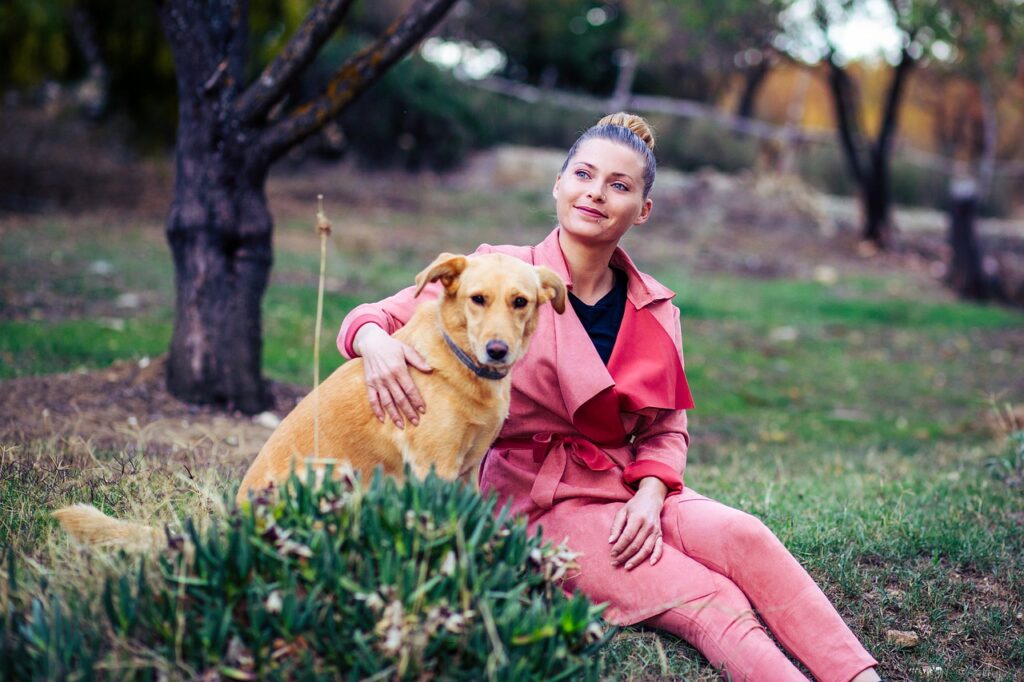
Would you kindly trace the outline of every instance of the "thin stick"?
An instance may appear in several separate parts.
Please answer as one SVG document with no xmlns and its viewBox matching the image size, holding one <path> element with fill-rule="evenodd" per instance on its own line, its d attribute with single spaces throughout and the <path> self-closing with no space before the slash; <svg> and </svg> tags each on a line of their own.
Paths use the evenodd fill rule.
<svg viewBox="0 0 1024 682">
<path fill-rule="evenodd" d="M 327 238 L 331 231 L 331 225 L 323 211 L 323 194 L 318 194 L 317 230 L 320 236 L 320 265 L 313 360 L 314 368 L 314 399 L 315 403 L 314 422 L 314 458 L 319 459 L 319 441 L 320 437 L 319 422 L 320 411 L 319 388 L 319 357 L 323 310 L 325 280 Z"/>
</svg>

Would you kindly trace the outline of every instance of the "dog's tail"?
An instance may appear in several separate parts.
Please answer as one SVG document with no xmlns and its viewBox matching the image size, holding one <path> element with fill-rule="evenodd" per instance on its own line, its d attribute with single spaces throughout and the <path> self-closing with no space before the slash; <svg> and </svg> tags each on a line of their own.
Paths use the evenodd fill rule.
<svg viewBox="0 0 1024 682">
<path fill-rule="evenodd" d="M 91 505 L 77 504 L 54 511 L 53 515 L 67 533 L 82 543 L 93 546 L 105 546 L 137 551 L 146 551 L 167 543 L 167 539 L 163 530 L 141 524 L 118 520 L 108 516 Z"/>
</svg>

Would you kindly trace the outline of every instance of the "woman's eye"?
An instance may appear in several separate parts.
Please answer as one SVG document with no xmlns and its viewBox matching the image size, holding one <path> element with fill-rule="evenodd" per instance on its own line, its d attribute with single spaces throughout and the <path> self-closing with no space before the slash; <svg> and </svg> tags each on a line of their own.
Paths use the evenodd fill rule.
<svg viewBox="0 0 1024 682">
<path fill-rule="evenodd" d="M 525 307 L 528 303 L 527 299 L 523 297 L 516 297 L 513 302 L 513 308 L 521 308 Z"/>
<path fill-rule="evenodd" d="M 585 179 L 589 178 L 589 174 L 586 171 L 582 170 L 578 170 L 574 172 L 577 178 Z"/>
<path fill-rule="evenodd" d="M 472 302 L 478 305 L 485 305 L 485 296 L 477 294 L 472 296 L 471 297 Z"/>
<path fill-rule="evenodd" d="M 620 191 L 628 191 L 629 187 L 624 184 L 620 182 L 612 183 L 612 187 Z"/>
</svg>

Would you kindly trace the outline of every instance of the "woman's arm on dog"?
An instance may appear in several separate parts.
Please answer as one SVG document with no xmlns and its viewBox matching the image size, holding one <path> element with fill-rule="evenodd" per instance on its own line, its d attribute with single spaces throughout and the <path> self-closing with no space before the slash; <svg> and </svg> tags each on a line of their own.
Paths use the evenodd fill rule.
<svg viewBox="0 0 1024 682">
<path fill-rule="evenodd" d="M 344 357 L 351 359 L 361 354 L 354 348 L 355 337 L 361 328 L 369 323 L 374 323 L 388 334 L 392 334 L 407 323 L 421 302 L 439 297 L 443 287 L 438 281 L 427 284 L 416 296 L 417 286 L 409 286 L 388 297 L 376 302 L 366 303 L 357 306 L 347 314 L 342 322 L 337 339 L 337 347 Z M 496 248 L 483 243 L 471 255 L 495 252 Z"/>
<path fill-rule="evenodd" d="M 383 423 L 386 415 L 400 428 L 404 428 L 403 416 L 416 426 L 419 421 L 419 415 L 425 412 L 426 406 L 410 375 L 409 364 L 426 373 L 432 368 L 416 350 L 391 336 L 383 328 L 369 321 L 357 330 L 352 341 L 353 350 L 364 360 L 364 373 L 370 405 L 377 418 Z"/>
<path fill-rule="evenodd" d="M 418 425 L 418 415 L 425 410 L 425 404 L 414 384 L 408 369 L 409 363 L 423 371 L 431 371 L 429 365 L 415 350 L 390 336 L 406 324 L 422 300 L 437 297 L 441 286 L 435 283 L 427 286 L 418 298 L 415 294 L 416 286 L 408 287 L 381 301 L 357 306 L 344 319 L 338 334 L 338 348 L 347 358 L 364 357 L 364 373 L 370 405 L 376 417 L 383 423 L 388 416 L 400 428 L 404 428 L 405 419 Z"/>
<path fill-rule="evenodd" d="M 410 286 L 380 301 L 361 304 L 348 313 L 342 322 L 337 339 L 337 346 L 344 357 L 351 359 L 360 355 L 354 346 L 355 336 L 366 325 L 372 323 L 383 329 L 388 334 L 392 334 L 405 325 L 412 316 L 417 306 L 423 301 L 437 296 L 441 288 L 440 284 L 433 283 L 427 286 L 418 298 L 415 294 L 416 286 Z"/>
</svg>

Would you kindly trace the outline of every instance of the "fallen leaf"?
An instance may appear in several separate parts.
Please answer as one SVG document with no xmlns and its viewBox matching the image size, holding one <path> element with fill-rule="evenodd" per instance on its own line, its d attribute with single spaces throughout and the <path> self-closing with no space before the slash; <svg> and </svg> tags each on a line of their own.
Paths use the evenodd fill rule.
<svg viewBox="0 0 1024 682">
<path fill-rule="evenodd" d="M 917 633 L 912 631 L 886 630 L 886 637 L 887 641 L 900 648 L 912 648 L 918 645 L 919 641 L 919 637 Z"/>
</svg>

